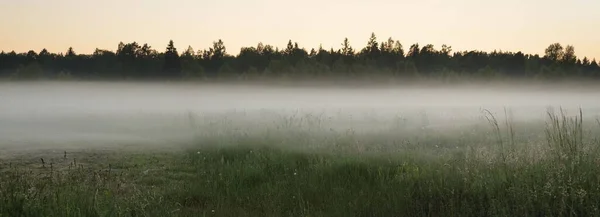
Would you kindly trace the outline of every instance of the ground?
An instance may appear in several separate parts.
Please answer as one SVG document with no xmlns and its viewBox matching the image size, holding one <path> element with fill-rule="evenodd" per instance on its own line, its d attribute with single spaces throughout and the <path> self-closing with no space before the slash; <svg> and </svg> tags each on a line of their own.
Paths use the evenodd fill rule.
<svg viewBox="0 0 600 217">
<path fill-rule="evenodd" d="M 344 132 L 323 134 L 313 133 L 308 128 L 284 129 L 268 134 L 221 134 L 212 138 L 199 138 L 196 143 L 143 150 L 129 147 L 85 150 L 74 148 L 27 151 L 2 158 L 0 186 L 1 199 L 0 216 L 356 216 L 541 216 L 594 216 L 599 214 L 600 178 L 597 140 L 591 138 L 598 129 L 590 120 L 589 128 L 584 129 L 578 117 L 555 117 L 548 122 L 558 125 L 538 125 L 539 130 L 531 129 L 532 125 L 513 123 L 495 125 L 492 118 L 486 128 L 480 126 L 451 131 L 439 131 L 428 129 L 410 131 L 414 137 L 388 132 L 363 134 Z M 510 127 L 517 129 L 511 134 Z"/>
<path fill-rule="evenodd" d="M 0 114 L 0 216 L 320 216 L 598 216 L 600 203 L 600 127 L 597 91 L 539 89 L 421 88 L 279 88 L 153 84 L 103 84 L 99 83 L 55 84 L 11 84 L 0 86 L 1 95 Z M 565 112 L 545 105 L 569 105 Z"/>
</svg>

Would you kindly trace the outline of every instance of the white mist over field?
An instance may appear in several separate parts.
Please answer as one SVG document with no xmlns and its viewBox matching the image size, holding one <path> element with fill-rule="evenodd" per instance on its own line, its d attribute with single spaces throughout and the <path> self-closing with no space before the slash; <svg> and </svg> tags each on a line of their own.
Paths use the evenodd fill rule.
<svg viewBox="0 0 600 217">
<path fill-rule="evenodd" d="M 287 117 L 302 117 L 312 115 L 327 125 L 327 129 L 340 129 L 355 128 L 359 130 L 375 130 L 389 128 L 393 122 L 400 120 L 407 125 L 417 127 L 459 127 L 472 121 L 481 121 L 482 114 L 481 109 L 489 109 L 504 116 L 504 107 L 510 108 L 514 119 L 518 121 L 539 120 L 544 119 L 547 107 L 562 107 L 572 113 L 581 107 L 585 117 L 595 118 L 600 108 L 600 89 L 586 88 L 518 87 L 513 86 L 493 87 L 480 86 L 458 87 L 320 87 L 240 85 L 230 85 L 170 83 L 47 82 L 33 83 L 0 83 L 0 150 L 4 147 L 25 147 L 29 149 L 64 144 L 76 144 L 84 148 L 87 144 L 111 145 L 134 144 L 167 144 L 192 140 L 194 124 L 228 123 L 232 126 L 251 129 L 265 125 L 275 125 L 285 121 Z"/>
</svg>

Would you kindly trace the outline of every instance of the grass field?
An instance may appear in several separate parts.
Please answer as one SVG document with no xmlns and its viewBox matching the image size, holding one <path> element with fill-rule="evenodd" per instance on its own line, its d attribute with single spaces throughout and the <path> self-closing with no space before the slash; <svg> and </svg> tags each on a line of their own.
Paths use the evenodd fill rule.
<svg viewBox="0 0 600 217">
<path fill-rule="evenodd" d="M 0 158 L 0 216 L 373 216 L 600 216 L 600 157 L 598 135 L 600 124 L 596 118 L 584 118 L 583 114 L 549 113 L 545 121 L 518 122 L 500 114 L 484 112 L 481 120 L 468 125 L 440 128 L 410 127 L 400 124 L 380 130 L 360 130 L 324 127 L 327 118 L 312 116 L 288 116 L 264 127 L 232 125 L 227 121 L 201 121 L 190 115 L 190 127 L 198 133 L 194 143 L 143 149 L 136 148 L 84 149 L 71 148 L 24 151 Z"/>
</svg>

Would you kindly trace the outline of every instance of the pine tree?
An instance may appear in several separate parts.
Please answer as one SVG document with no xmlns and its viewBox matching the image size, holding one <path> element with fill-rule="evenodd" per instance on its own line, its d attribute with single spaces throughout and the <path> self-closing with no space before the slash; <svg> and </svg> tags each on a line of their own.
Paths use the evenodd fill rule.
<svg viewBox="0 0 600 217">
<path fill-rule="evenodd" d="M 167 46 L 166 51 L 164 55 L 164 63 L 163 72 L 166 73 L 162 76 L 169 77 L 177 77 L 181 76 L 181 64 L 179 55 L 177 50 L 174 46 L 174 44 L 173 40 L 170 40 Z"/>
</svg>

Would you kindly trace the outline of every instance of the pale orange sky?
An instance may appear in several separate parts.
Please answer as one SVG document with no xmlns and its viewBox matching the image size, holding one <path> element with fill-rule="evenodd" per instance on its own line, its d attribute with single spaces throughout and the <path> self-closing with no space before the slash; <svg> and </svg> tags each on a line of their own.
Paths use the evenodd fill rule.
<svg viewBox="0 0 600 217">
<path fill-rule="evenodd" d="M 390 37 L 401 41 L 406 50 L 412 43 L 433 44 L 439 49 L 442 44 L 452 45 L 454 51 L 475 49 L 484 51 L 503 50 L 542 54 L 548 45 L 555 42 L 574 45 L 578 57 L 600 58 L 600 1 L 596 0 L 420 0 L 308 0 L 296 1 L 274 0 L 104 0 L 100 1 L 78 0 L 0 0 L 0 50 L 23 52 L 33 49 L 37 52 L 46 47 L 50 52 L 65 52 L 70 45 L 79 53 L 91 53 L 96 48 L 115 50 L 120 41 L 146 43 L 162 52 L 171 38 L 181 53 L 189 44 L 196 50 L 208 48 L 217 39 L 223 39 L 229 54 L 237 54 L 241 46 L 256 46 L 259 42 L 284 47 L 289 39 L 297 42 L 308 50 L 321 44 L 327 49 L 331 47 L 337 49 L 346 36 L 356 50 L 364 47 L 371 32 L 375 32 L 380 42 Z"/>
</svg>

